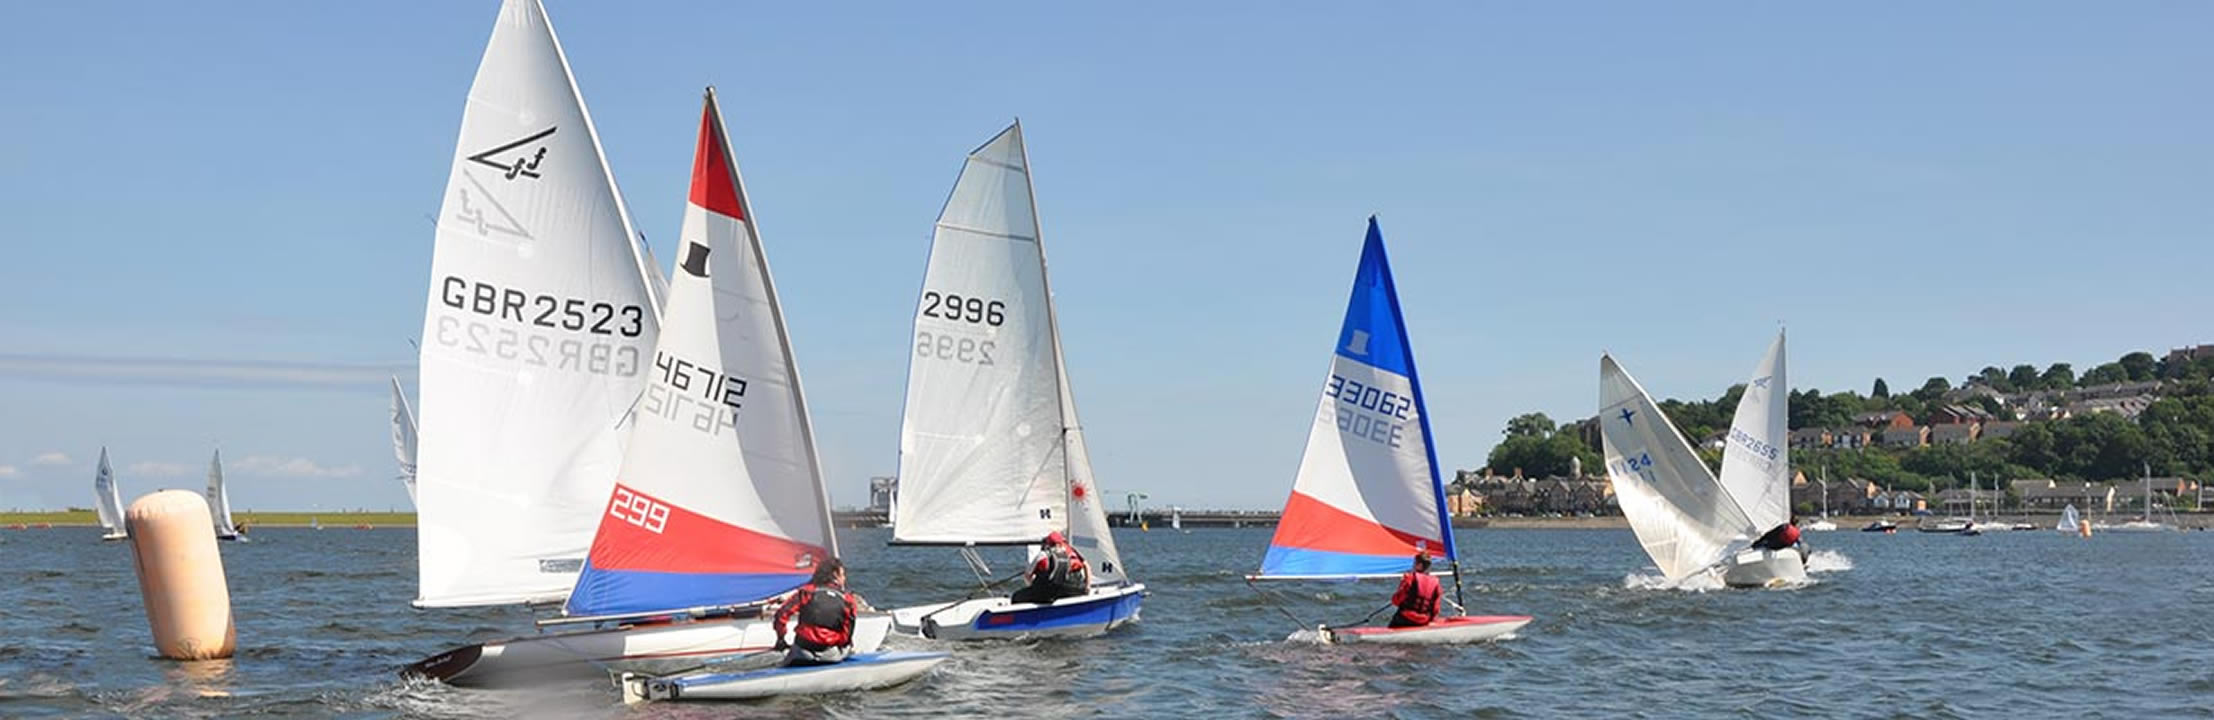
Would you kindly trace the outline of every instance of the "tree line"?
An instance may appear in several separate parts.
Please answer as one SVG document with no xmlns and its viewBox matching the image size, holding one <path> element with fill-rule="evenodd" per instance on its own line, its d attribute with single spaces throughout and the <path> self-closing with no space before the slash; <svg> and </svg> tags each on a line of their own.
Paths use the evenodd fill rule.
<svg viewBox="0 0 2214 720">
<path fill-rule="evenodd" d="M 2090 413 L 2058 421 L 2025 423 L 2009 437 L 1911 448 L 1822 449 L 1791 451 L 1792 465 L 1812 476 L 1826 468 L 1831 477 L 1868 479 L 1899 489 L 1927 491 L 1964 487 L 1972 473 L 1985 482 L 2019 478 L 2101 481 L 2135 477 L 2147 466 L 2154 475 L 2214 479 L 2214 357 L 2169 362 L 2145 352 L 2133 352 L 2077 376 L 2069 363 L 2054 363 L 2041 370 L 2025 363 L 2006 370 L 1993 365 L 1963 379 L 1962 384 L 1984 385 L 2003 393 L 2070 390 L 2118 382 L 2164 380 L 2161 396 L 2133 420 L 2111 413 Z M 1604 471 L 1596 419 L 1559 424 L 1543 413 L 1527 413 L 1508 420 L 1503 439 L 1486 458 L 1491 472 L 1539 477 L 1568 474 L 1577 460 L 1589 475 Z M 1854 391 L 1827 393 L 1811 388 L 1789 392 L 1789 425 L 1792 429 L 1852 427 L 1867 412 L 1900 411 L 1916 418 L 1947 403 L 1945 397 L 1955 386 L 1945 377 L 1931 377 L 1911 393 L 1893 394 L 1884 379 L 1876 378 L 1867 396 Z M 1712 467 L 1719 467 L 1721 452 L 1697 442 L 1727 429 L 1745 387 L 1738 383 L 1713 400 L 1663 400 L 1658 405 Z M 1981 395 L 1968 404 L 2011 418 L 1996 398 Z"/>
</svg>

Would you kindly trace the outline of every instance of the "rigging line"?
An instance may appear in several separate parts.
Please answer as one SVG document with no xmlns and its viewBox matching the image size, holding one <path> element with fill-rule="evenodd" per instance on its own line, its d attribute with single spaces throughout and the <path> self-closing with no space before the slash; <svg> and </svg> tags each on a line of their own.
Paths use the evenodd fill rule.
<svg viewBox="0 0 2214 720">
<path fill-rule="evenodd" d="M 1319 627 L 1319 625 L 1311 625 L 1298 617 L 1280 604 L 1270 595 L 1253 582 L 1252 578 L 1248 577 L 1245 581 L 1248 587 L 1254 590 L 1269 606 L 1283 614 L 1294 623 L 1298 629 L 1304 630 L 1310 627 Z"/>
</svg>

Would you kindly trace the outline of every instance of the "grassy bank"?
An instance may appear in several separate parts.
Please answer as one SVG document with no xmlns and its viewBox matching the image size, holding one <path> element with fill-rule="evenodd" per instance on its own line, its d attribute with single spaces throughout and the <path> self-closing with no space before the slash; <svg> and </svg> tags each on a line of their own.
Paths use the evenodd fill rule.
<svg viewBox="0 0 2214 720">
<path fill-rule="evenodd" d="M 309 526 L 312 519 L 326 526 L 347 527 L 365 524 L 375 526 L 412 526 L 416 524 L 416 513 L 410 512 L 356 511 L 349 512 L 233 511 L 233 521 L 250 526 Z M 34 512 L 0 512 L 0 527 L 46 524 L 56 526 L 97 526 L 98 522 L 95 514 L 89 510 Z"/>
</svg>

